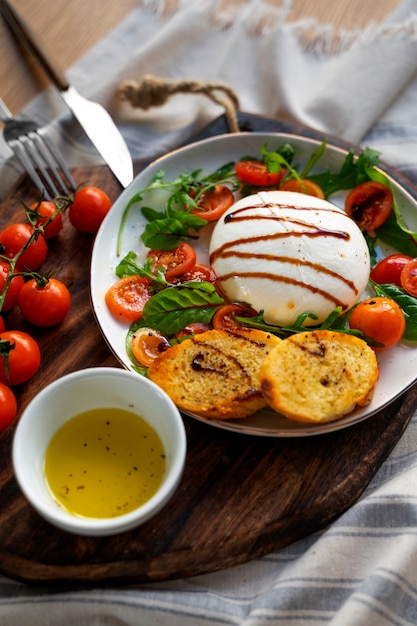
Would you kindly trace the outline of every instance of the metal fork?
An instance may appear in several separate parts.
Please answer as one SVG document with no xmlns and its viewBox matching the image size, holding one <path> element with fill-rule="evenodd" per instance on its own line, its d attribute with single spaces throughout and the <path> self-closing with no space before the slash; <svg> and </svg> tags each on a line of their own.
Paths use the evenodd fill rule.
<svg viewBox="0 0 417 626">
<path fill-rule="evenodd" d="M 75 190 L 76 186 L 70 171 L 58 149 L 46 137 L 37 123 L 31 120 L 17 120 L 0 97 L 0 119 L 4 124 L 3 135 L 6 142 L 11 148 L 20 164 L 43 195 L 44 199 L 50 200 L 60 195 L 68 195 Z"/>
</svg>

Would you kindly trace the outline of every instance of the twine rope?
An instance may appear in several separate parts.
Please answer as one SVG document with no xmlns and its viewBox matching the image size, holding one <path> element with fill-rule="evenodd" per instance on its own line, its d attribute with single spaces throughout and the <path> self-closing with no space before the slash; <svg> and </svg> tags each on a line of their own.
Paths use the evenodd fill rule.
<svg viewBox="0 0 417 626">
<path fill-rule="evenodd" d="M 118 96 L 121 100 L 129 102 L 134 107 L 146 110 L 155 106 L 161 106 L 167 102 L 171 96 L 179 93 L 192 94 L 203 94 L 224 108 L 230 132 L 240 132 L 237 116 L 237 112 L 239 109 L 239 102 L 237 97 L 233 90 L 226 84 L 217 82 L 203 82 L 192 80 L 187 80 L 175 81 L 162 79 L 151 75 L 145 75 L 141 81 L 129 80 L 122 83 L 117 90 Z"/>
</svg>

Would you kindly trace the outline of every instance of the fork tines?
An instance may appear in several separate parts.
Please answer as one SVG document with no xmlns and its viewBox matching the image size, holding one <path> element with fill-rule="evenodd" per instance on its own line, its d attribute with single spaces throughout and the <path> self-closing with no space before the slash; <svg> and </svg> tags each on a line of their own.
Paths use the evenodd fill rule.
<svg viewBox="0 0 417 626">
<path fill-rule="evenodd" d="M 42 193 L 44 198 L 48 200 L 60 195 L 68 195 L 75 190 L 76 186 L 70 171 L 62 156 L 52 142 L 38 130 L 34 130 L 15 139 L 10 139 L 8 143 L 20 163 L 36 186 Z"/>
</svg>

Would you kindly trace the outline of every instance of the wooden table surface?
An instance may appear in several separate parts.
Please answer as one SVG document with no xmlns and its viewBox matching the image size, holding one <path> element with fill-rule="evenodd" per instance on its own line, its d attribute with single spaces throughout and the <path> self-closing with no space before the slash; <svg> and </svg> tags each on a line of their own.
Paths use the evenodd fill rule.
<svg viewBox="0 0 417 626">
<path fill-rule="evenodd" d="M 136 0 L 122 0 L 118 2 L 111 0 L 36 0 L 12 0 L 15 7 L 25 18 L 35 32 L 43 41 L 46 49 L 64 72 L 74 64 L 99 40 L 140 3 Z M 400 0 L 380 0 L 376 3 L 369 0 L 339 0 L 332 2 L 325 0 L 293 0 L 293 6 L 287 20 L 315 17 L 322 23 L 332 24 L 336 30 L 336 36 L 340 30 L 363 28 L 372 21 L 379 22 L 400 3 Z M 0 18 L 0 95 L 15 114 L 48 85 L 45 79 L 32 65 L 24 60 L 20 51 L 4 22 Z M 246 0 L 222 0 L 223 3 L 230 2 L 241 4 Z M 177 4 L 178 0 L 166 0 L 169 6 Z M 281 4 L 281 0 L 266 0 L 274 4 Z"/>
</svg>

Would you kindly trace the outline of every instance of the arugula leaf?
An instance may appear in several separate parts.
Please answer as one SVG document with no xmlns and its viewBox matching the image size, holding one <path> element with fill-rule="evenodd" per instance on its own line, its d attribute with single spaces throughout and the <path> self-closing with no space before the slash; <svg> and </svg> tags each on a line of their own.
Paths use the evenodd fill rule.
<svg viewBox="0 0 417 626">
<path fill-rule="evenodd" d="M 157 268 L 156 275 L 152 270 L 152 261 L 150 258 L 146 259 L 144 266 L 139 266 L 136 262 L 137 254 L 131 250 L 117 266 L 115 272 L 120 279 L 126 276 L 138 275 L 142 277 L 148 278 L 151 282 L 153 290 L 156 286 L 159 288 L 163 288 L 168 284 L 165 278 L 164 270 L 161 266 Z"/>
<path fill-rule="evenodd" d="M 141 203 L 148 192 L 155 190 L 161 190 L 167 193 L 164 210 L 158 211 L 148 206 L 139 206 L 140 210 L 148 222 L 141 237 L 147 247 L 168 250 L 175 248 L 181 241 L 193 236 L 190 231 L 198 231 L 209 222 L 189 212 L 197 205 L 197 201 L 189 192 L 194 189 L 197 193 L 197 197 L 217 184 L 230 184 L 233 189 L 237 189 L 238 185 L 233 163 L 229 162 L 208 175 L 202 176 L 202 170 L 198 169 L 180 174 L 172 180 L 165 181 L 165 171 L 159 170 L 148 185 L 133 196 L 126 205 L 121 220 L 117 241 L 117 254 L 120 255 L 122 236 L 128 215 L 133 205 Z"/>
<path fill-rule="evenodd" d="M 246 326 L 262 330 L 278 336 L 284 338 L 297 333 L 318 330 L 324 330 L 328 329 L 333 330 L 347 334 L 358 336 L 369 342 L 374 344 L 373 340 L 367 340 L 361 331 L 349 327 L 348 321 L 350 312 L 340 316 L 342 308 L 337 306 L 320 325 L 304 326 L 304 322 L 309 318 L 313 320 L 318 320 L 317 315 L 310 311 L 306 311 L 299 315 L 293 324 L 286 326 L 282 326 L 272 325 L 265 322 L 263 316 L 263 312 L 253 318 L 236 316 L 234 320 Z"/>
<path fill-rule="evenodd" d="M 322 189 L 327 198 L 338 191 L 343 190 L 350 189 L 369 179 L 372 168 L 379 163 L 379 157 L 380 153 L 368 147 L 356 158 L 353 149 L 348 152 L 339 171 L 334 172 L 328 169 L 324 172 L 312 175 L 309 178 L 318 184 Z"/>
<path fill-rule="evenodd" d="M 311 170 L 317 162 L 318 162 L 325 152 L 327 145 L 327 140 L 324 140 L 313 152 L 310 157 L 309 160 L 300 175 L 302 179 L 303 178 L 307 178 Z"/>
<path fill-rule="evenodd" d="M 273 172 L 278 172 L 283 166 L 289 173 L 290 177 L 300 180 L 301 178 L 298 172 L 291 164 L 295 152 L 293 148 L 290 152 L 290 145 L 286 144 L 274 151 L 269 151 L 266 143 L 261 147 L 261 153 L 263 160 L 267 167 L 268 171 Z"/>
<path fill-rule="evenodd" d="M 187 325 L 197 322 L 210 323 L 213 316 L 218 307 L 224 303 L 212 284 L 207 282 L 200 282 L 190 281 L 176 286 L 168 287 L 152 296 L 146 303 L 143 310 L 142 319 L 144 325 L 152 327 L 169 336 L 178 333 Z"/>
</svg>

